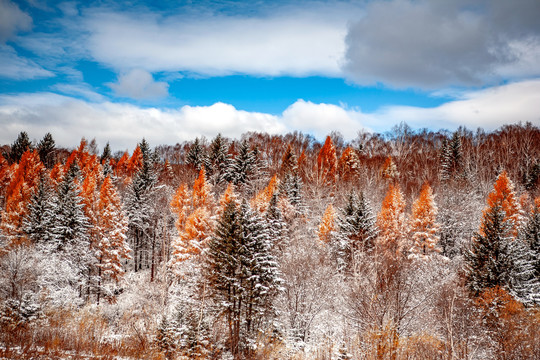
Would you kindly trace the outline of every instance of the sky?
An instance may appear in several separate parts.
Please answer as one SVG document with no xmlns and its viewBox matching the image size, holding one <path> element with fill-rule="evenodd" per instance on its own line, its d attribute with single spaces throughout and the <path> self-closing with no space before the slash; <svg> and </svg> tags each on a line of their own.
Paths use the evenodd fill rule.
<svg viewBox="0 0 540 360">
<path fill-rule="evenodd" d="M 299 130 L 321 140 L 332 131 L 339 131 L 347 141 L 363 131 L 384 133 L 404 121 L 413 129 L 454 130 L 460 126 L 491 131 L 505 124 L 530 122 L 540 126 L 540 0 L 326 0 L 262 0 L 240 1 L 229 0 L 93 1 L 0 0 L 0 144 L 11 144 L 21 130 L 37 141 L 50 131 L 59 146 L 75 147 L 82 137 L 95 138 L 102 148 L 108 141 L 115 150 L 133 149 L 144 136 L 151 145 L 173 144 L 203 136 L 210 139 L 219 134 L 236 139 L 249 130 L 281 134 Z"/>
</svg>

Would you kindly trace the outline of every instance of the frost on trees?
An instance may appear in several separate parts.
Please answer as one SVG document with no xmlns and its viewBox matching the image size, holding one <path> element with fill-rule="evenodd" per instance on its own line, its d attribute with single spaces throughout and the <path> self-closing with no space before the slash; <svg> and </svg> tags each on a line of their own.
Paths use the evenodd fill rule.
<svg viewBox="0 0 540 360">
<path fill-rule="evenodd" d="M 256 346 L 256 339 L 262 332 L 271 330 L 272 319 L 276 316 L 273 301 L 279 290 L 280 279 L 277 263 L 272 254 L 265 223 L 257 213 L 251 210 L 246 201 L 240 205 L 232 201 L 227 203 L 209 245 L 206 263 L 205 276 L 212 289 L 213 297 L 222 307 L 223 315 L 228 325 L 229 351 L 234 355 L 253 351 Z"/>
<path fill-rule="evenodd" d="M 433 253 L 440 252 L 437 246 L 439 239 L 438 233 L 440 226 L 436 221 L 437 213 L 437 207 L 435 203 L 432 190 L 427 182 L 423 186 L 419 196 L 412 206 L 412 212 L 410 222 L 410 228 L 412 236 L 412 246 L 409 251 L 412 257 L 419 257 L 426 258 Z"/>
</svg>

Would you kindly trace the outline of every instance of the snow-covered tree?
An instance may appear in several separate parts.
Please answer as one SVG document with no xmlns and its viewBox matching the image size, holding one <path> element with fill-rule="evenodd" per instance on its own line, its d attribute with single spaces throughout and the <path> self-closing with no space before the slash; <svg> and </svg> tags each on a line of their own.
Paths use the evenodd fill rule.
<svg viewBox="0 0 540 360">
<path fill-rule="evenodd" d="M 212 289 L 213 298 L 223 306 L 223 312 L 229 332 L 229 349 L 234 356 L 252 350 L 259 330 L 263 329 L 264 324 L 270 325 L 275 315 L 273 307 L 273 300 L 278 293 L 280 281 L 277 263 L 271 252 L 270 244 L 264 222 L 258 214 L 252 210 L 246 202 L 239 206 L 232 201 L 227 203 L 222 215 L 218 222 L 215 233 L 210 242 L 207 257 L 205 276 Z"/>
<path fill-rule="evenodd" d="M 380 232 L 376 244 L 378 249 L 391 256 L 399 255 L 405 245 L 405 237 L 408 232 L 407 222 L 405 216 L 405 202 L 401 191 L 398 185 L 390 184 L 388 190 L 377 218 L 377 226 Z"/>
<path fill-rule="evenodd" d="M 334 236 L 336 229 L 336 212 L 331 202 L 327 207 L 323 215 L 319 224 L 318 233 L 319 238 L 322 243 L 329 244 L 332 240 Z"/>
<path fill-rule="evenodd" d="M 51 185 L 49 177 L 42 173 L 38 187 L 33 194 L 28 208 L 28 212 L 23 221 L 23 230 L 28 238 L 35 244 L 41 243 L 50 244 L 55 242 L 56 236 L 54 230 L 56 209 L 57 203 L 56 197 Z"/>
<path fill-rule="evenodd" d="M 410 222 L 410 226 L 412 237 L 412 247 L 410 248 L 411 256 L 427 257 L 434 252 L 440 252 L 437 246 L 439 240 L 438 233 L 440 226 L 436 221 L 437 213 L 437 207 L 435 203 L 432 190 L 428 183 L 425 183 L 418 198 L 414 203 L 412 207 L 412 212 Z"/>
<path fill-rule="evenodd" d="M 186 158 L 186 163 L 194 167 L 198 172 L 201 168 L 206 167 L 204 168 L 209 168 L 209 161 L 208 157 L 204 148 L 201 144 L 199 138 L 196 138 L 194 142 L 190 148 Z"/>
</svg>

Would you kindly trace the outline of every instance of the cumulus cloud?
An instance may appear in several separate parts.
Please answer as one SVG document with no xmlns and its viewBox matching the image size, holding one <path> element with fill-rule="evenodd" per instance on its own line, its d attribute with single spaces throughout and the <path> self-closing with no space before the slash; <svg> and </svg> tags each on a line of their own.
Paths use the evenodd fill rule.
<svg viewBox="0 0 540 360">
<path fill-rule="evenodd" d="M 43 68 L 30 59 L 18 56 L 14 49 L 7 45 L 0 45 L 0 77 L 22 80 L 51 77 L 55 75 L 53 73 Z"/>
<path fill-rule="evenodd" d="M 195 16 L 179 15 L 163 16 L 149 12 L 115 12 L 109 9 L 94 9 L 86 11 L 83 23 L 88 32 L 89 50 L 93 58 L 116 69 L 139 68 L 152 72 L 159 71 L 181 71 L 212 76 L 218 75 L 241 74 L 272 76 L 287 75 L 302 76 L 315 74 L 337 76 L 341 73 L 340 62 L 345 51 L 344 40 L 349 14 L 338 5 L 334 11 L 331 6 L 318 4 L 310 11 L 295 9 L 250 17 L 237 15 L 215 15 Z"/>
<path fill-rule="evenodd" d="M 18 5 L 8 0 L 0 0 L 0 42 L 4 42 L 15 34 L 19 31 L 23 31 L 30 30 L 32 26 L 32 20 L 30 16 L 24 12 L 19 9 Z"/>
<path fill-rule="evenodd" d="M 119 76 L 117 83 L 112 83 L 108 84 L 119 96 L 128 97 L 135 99 L 152 99 L 164 97 L 168 95 L 168 84 L 164 82 L 159 82 L 155 81 L 149 72 L 141 69 L 132 69 L 132 70 Z"/>
<path fill-rule="evenodd" d="M 344 70 L 351 79 L 361 84 L 381 83 L 396 87 L 417 87 L 429 89 L 441 86 L 464 85 L 478 85 L 496 81 L 502 77 L 511 78 L 540 75 L 540 63 L 531 59 L 531 55 L 540 53 L 540 23 L 537 19 L 540 9 L 540 2 L 533 0 L 510 2 L 505 0 L 481 1 L 463 0 L 455 1 L 433 0 L 393 0 L 372 2 L 367 5 L 364 16 L 350 26 L 346 39 L 347 48 Z"/>
<path fill-rule="evenodd" d="M 387 131 L 394 125 L 404 121 L 414 128 L 446 129 L 453 130 L 462 125 L 474 129 L 480 126 L 487 130 L 493 130 L 505 124 L 527 122 L 540 125 L 538 106 L 540 102 L 540 80 L 529 80 L 484 90 L 463 93 L 459 99 L 431 108 L 391 106 L 372 113 L 331 104 L 320 104 L 299 100 L 292 104 L 279 115 L 242 111 L 229 104 L 217 103 L 210 106 L 186 106 L 176 109 L 143 108 L 128 104 L 103 101 L 95 103 L 53 93 L 45 93 L 10 95 L 0 95 L 0 126 L 4 131 L 0 133 L 0 144 L 11 143 L 20 131 L 25 130 L 32 137 L 39 139 L 49 130 L 61 146 L 72 147 L 83 137 L 96 138 L 102 146 L 109 141 L 115 149 L 132 149 L 143 136 L 153 145 L 171 144 L 204 136 L 211 138 L 220 133 L 228 137 L 236 138 L 248 131 L 254 131 L 281 134 L 296 130 L 311 134 L 321 141 L 333 130 L 341 131 L 347 141 L 353 139 L 360 130 Z"/>
</svg>

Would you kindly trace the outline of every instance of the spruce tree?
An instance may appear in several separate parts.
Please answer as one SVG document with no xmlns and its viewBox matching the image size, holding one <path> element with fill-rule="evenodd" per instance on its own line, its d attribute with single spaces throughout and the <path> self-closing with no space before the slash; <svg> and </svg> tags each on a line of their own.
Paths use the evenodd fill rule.
<svg viewBox="0 0 540 360">
<path fill-rule="evenodd" d="M 199 138 L 196 138 L 189 151 L 187 155 L 186 160 L 187 164 L 191 165 L 198 171 L 204 166 L 205 168 L 209 169 L 209 160 L 204 148 L 201 144 Z"/>
<path fill-rule="evenodd" d="M 104 177 L 106 177 L 112 175 L 112 168 L 110 164 L 111 154 L 111 152 L 109 142 L 107 142 L 107 143 L 100 158 L 100 163 L 102 164 Z"/>
<path fill-rule="evenodd" d="M 32 145 L 29 139 L 28 134 L 24 131 L 19 133 L 17 138 L 11 146 L 10 152 L 7 156 L 8 160 L 11 164 L 19 162 L 23 154 L 28 150 L 32 150 Z"/>
<path fill-rule="evenodd" d="M 510 253 L 510 243 L 512 240 L 512 225 L 509 220 L 505 219 L 506 214 L 499 205 L 487 209 L 479 232 L 474 235 L 470 249 L 465 254 L 467 282 L 470 291 L 476 296 L 485 290 L 498 286 L 507 289 L 511 275 L 512 269 L 512 261 Z"/>
<path fill-rule="evenodd" d="M 55 162 L 53 157 L 55 149 L 55 142 L 51 134 L 48 132 L 40 142 L 38 145 L 38 151 L 40 159 L 45 166 L 49 169 L 53 167 Z"/>
<path fill-rule="evenodd" d="M 231 160 L 227 152 L 227 140 L 220 135 L 222 134 L 218 134 L 213 140 L 210 145 L 209 164 L 209 177 L 211 178 L 213 185 L 216 185 L 224 180 L 225 174 Z"/>
<path fill-rule="evenodd" d="M 538 198 L 532 212 L 531 211 L 530 217 L 525 227 L 522 235 L 525 241 L 527 242 L 532 254 L 534 260 L 535 276 L 538 281 L 540 281 L 540 206 L 537 204 L 540 203 L 540 198 Z"/>
<path fill-rule="evenodd" d="M 271 245 L 264 221 L 252 210 L 246 202 L 240 205 L 233 201 L 229 201 L 226 205 L 209 245 L 205 270 L 205 276 L 213 291 L 213 298 L 225 307 L 223 311 L 229 328 L 229 350 L 235 356 L 252 348 L 258 331 L 274 317 L 273 301 L 278 292 L 280 280 L 276 261 L 271 253 Z"/>
<path fill-rule="evenodd" d="M 28 206 L 28 213 L 23 220 L 23 230 L 30 240 L 34 243 L 51 244 L 55 242 L 56 236 L 54 230 L 56 207 L 57 200 L 48 177 L 43 172 L 40 177 L 39 185 L 32 195 L 30 204 Z"/>
</svg>

